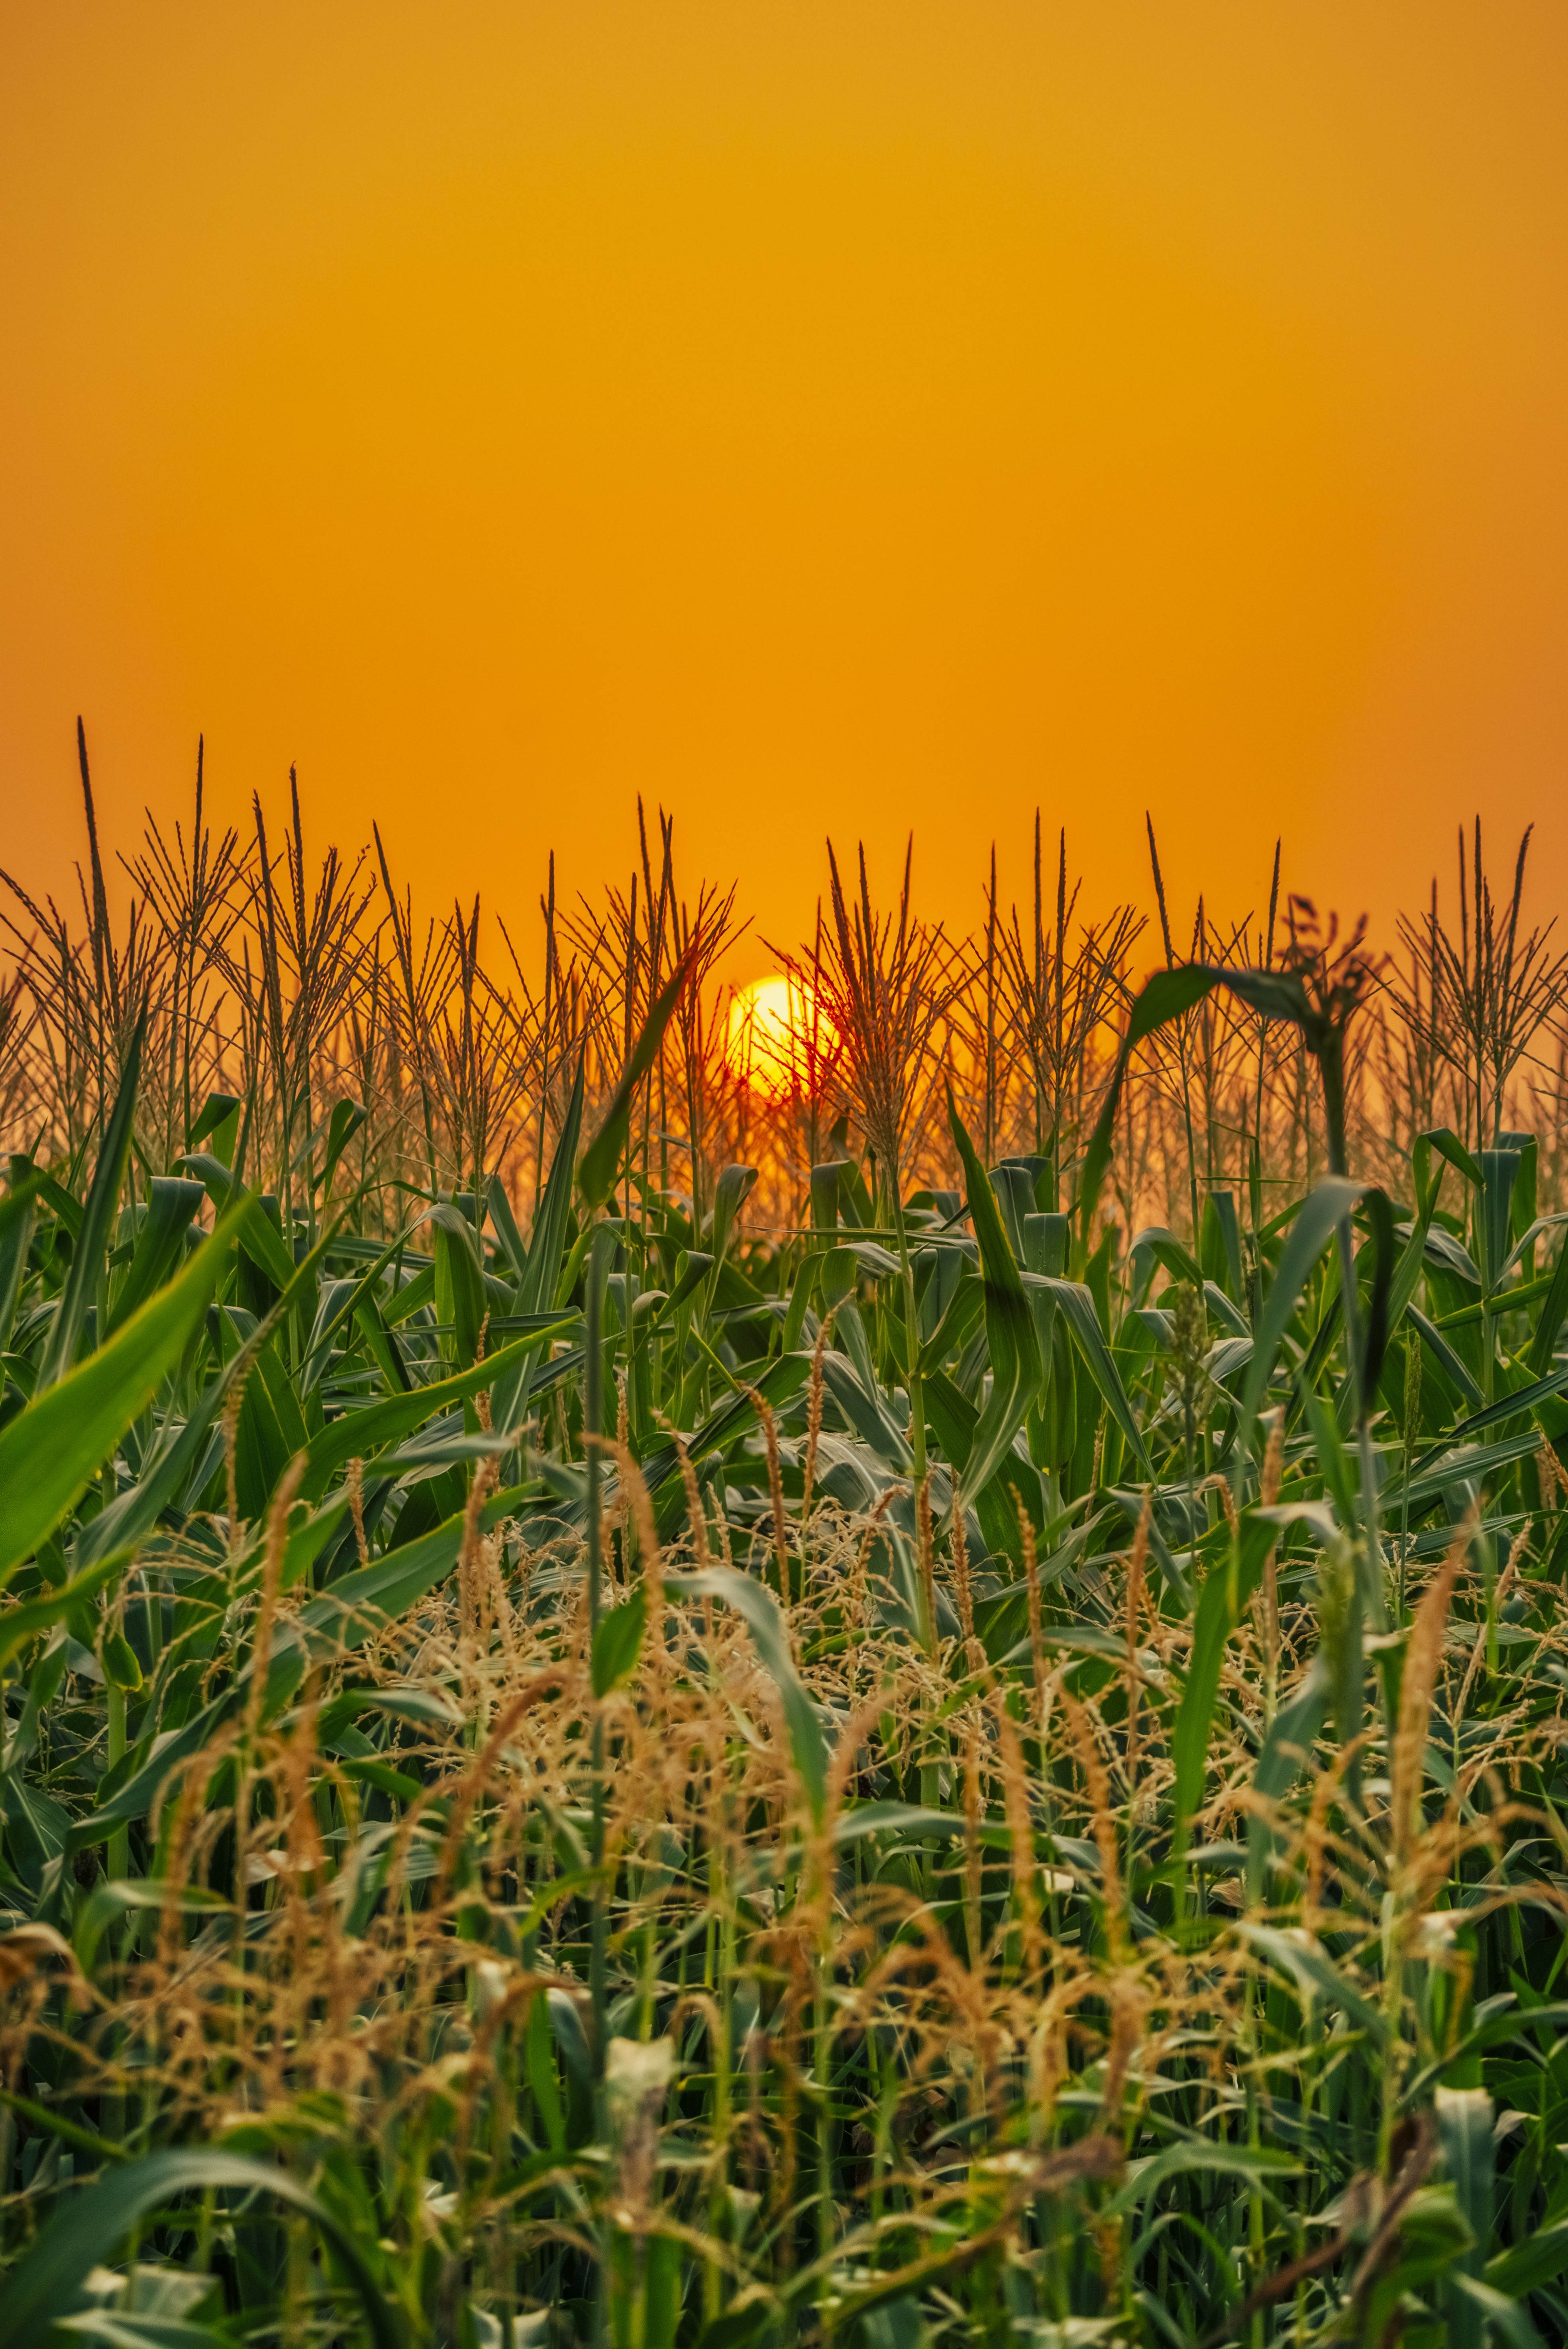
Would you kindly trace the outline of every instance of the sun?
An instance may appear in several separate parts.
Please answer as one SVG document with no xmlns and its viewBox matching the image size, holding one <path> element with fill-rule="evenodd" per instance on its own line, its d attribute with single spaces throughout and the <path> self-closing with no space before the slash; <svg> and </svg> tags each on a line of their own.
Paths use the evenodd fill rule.
<svg viewBox="0 0 1568 2349">
<path fill-rule="evenodd" d="M 726 1034 L 726 1058 L 732 1071 L 755 1092 L 777 1101 L 810 1089 L 812 1069 L 837 1046 L 836 1032 L 815 1002 L 810 989 L 797 978 L 777 973 L 757 980 L 738 990 L 731 1002 Z"/>
</svg>

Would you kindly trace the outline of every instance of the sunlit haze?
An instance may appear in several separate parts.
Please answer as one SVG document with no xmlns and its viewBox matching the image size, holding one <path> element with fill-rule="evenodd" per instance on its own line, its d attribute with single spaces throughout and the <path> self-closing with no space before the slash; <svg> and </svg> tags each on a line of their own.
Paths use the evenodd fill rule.
<svg viewBox="0 0 1568 2349">
<path fill-rule="evenodd" d="M 632 872 L 637 794 L 674 811 L 681 875 L 738 879 L 754 926 L 731 971 L 757 976 L 810 931 L 828 833 L 869 840 L 876 885 L 891 890 L 911 824 L 922 908 L 972 927 L 994 837 L 1005 895 L 1024 893 L 1034 806 L 1088 870 L 1085 906 L 1147 891 L 1143 811 L 1153 810 L 1178 919 L 1260 905 L 1277 833 L 1288 883 L 1379 922 L 1451 872 L 1454 824 L 1479 806 L 1502 864 L 1534 817 L 1538 907 L 1568 879 L 1561 783 L 1568 745 L 1568 15 L 1559 5 L 728 5 L 113 6 L 95 3 L 0 16 L 0 756 L 6 868 L 57 887 L 80 843 L 73 724 L 83 712 L 110 843 L 187 806 L 200 729 L 220 812 L 279 802 L 297 761 L 310 838 L 357 843 L 373 818 L 431 910 L 460 889 L 528 922 L 553 846 L 566 897 Z"/>
<path fill-rule="evenodd" d="M 830 1056 L 838 1040 L 811 990 L 786 974 L 774 973 L 738 988 L 730 1001 L 727 1020 L 726 1056 L 730 1067 L 754 1092 L 772 1099 L 783 1099 L 793 1092 L 810 1092 L 812 1067 Z"/>
</svg>

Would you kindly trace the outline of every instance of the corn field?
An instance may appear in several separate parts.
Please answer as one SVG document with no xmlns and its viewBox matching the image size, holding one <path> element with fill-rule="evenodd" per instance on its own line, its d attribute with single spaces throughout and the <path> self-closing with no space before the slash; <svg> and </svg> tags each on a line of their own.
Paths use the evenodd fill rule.
<svg viewBox="0 0 1568 2349">
<path fill-rule="evenodd" d="M 1242 919 L 1169 905 L 1152 830 L 1144 900 L 1087 917 L 1062 832 L 1037 819 L 1026 902 L 1003 905 L 992 854 L 967 938 L 920 919 L 912 857 L 891 904 L 839 843 L 810 938 L 769 944 L 796 1016 L 765 1084 L 725 980 L 744 922 L 738 890 L 679 874 L 674 825 L 641 813 L 626 885 L 594 904 L 549 889 L 527 936 L 472 904 L 422 912 L 378 831 L 362 854 L 309 847 L 299 796 L 244 838 L 194 818 L 115 858 L 99 840 L 84 738 L 81 899 L 63 909 L 5 874 L 0 1232 L 0 2304 L 11 2349 L 373 2343 L 375 2349 L 960 2344 L 1568 2342 L 1568 955 L 1524 916 L 1528 839 L 1494 892 L 1479 823 L 1386 956 L 1282 890 L 1280 859 Z"/>
</svg>

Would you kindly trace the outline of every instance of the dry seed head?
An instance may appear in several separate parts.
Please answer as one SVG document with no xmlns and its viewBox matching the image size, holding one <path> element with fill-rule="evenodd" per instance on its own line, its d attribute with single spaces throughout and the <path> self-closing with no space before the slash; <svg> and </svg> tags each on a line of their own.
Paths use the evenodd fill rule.
<svg viewBox="0 0 1568 2349">
<path fill-rule="evenodd" d="M 954 1488 L 952 1514 L 952 1550 L 955 1591 L 966 1670 L 976 1676 L 985 1671 L 986 1661 L 984 1650 L 975 1635 L 973 1599 L 962 1497 L 955 1482 Z"/>
<path fill-rule="evenodd" d="M 274 1619 L 278 1606 L 281 1578 L 287 1543 L 289 1516 L 307 1465 L 306 1457 L 302 1452 L 292 1458 L 275 1489 L 269 1512 L 263 1556 L 262 1588 L 253 1651 L 252 1678 L 245 1711 L 245 1733 L 247 1744 L 253 1742 L 259 1723 L 267 1678 Z"/>
<path fill-rule="evenodd" d="M 370 1557 L 364 1522 L 363 1459 L 356 1455 L 348 1462 L 346 1475 L 346 1483 L 358 1558 L 362 1567 L 369 1564 Z"/>
<path fill-rule="evenodd" d="M 250 1367 L 248 1359 L 234 1376 L 224 1400 L 222 1417 L 224 1454 L 229 1554 L 232 1561 L 238 1558 L 243 1546 L 242 1529 L 239 1516 L 237 1481 L 237 1431 L 244 1398 L 244 1391 Z"/>
<path fill-rule="evenodd" d="M 977 1712 L 972 1712 L 966 1732 L 965 1759 L 965 1919 L 970 1971 L 979 1971 L 984 1956 L 982 1894 L 983 1890 L 983 1861 L 979 1830 L 983 1808 L 980 1767 L 980 1741 Z"/>
<path fill-rule="evenodd" d="M 1216 1492 L 1220 1497 L 1229 1530 L 1233 1537 L 1239 1533 L 1239 1516 L 1230 1481 L 1225 1475 L 1216 1474 L 1206 1479 L 1201 1490 Z"/>
<path fill-rule="evenodd" d="M 830 1338 L 835 1311 L 830 1308 L 822 1318 L 814 1345 L 809 1385 L 807 1441 L 803 1475 L 803 1494 L 800 1519 L 802 1553 L 805 1546 L 805 1530 L 810 1511 L 822 1419 L 824 1392 L 823 1361 Z"/>
<path fill-rule="evenodd" d="M 770 1405 L 758 1390 L 750 1390 L 750 1397 L 762 1425 L 769 1475 L 769 1489 L 779 1593 L 781 1604 L 788 1612 L 792 1598 L 789 1555 L 788 1525 L 776 1423 Z"/>
<path fill-rule="evenodd" d="M 1276 1505 L 1283 1480 L 1285 1413 L 1283 1406 L 1277 1406 L 1267 1414 L 1267 1436 L 1260 1483 L 1260 1501 L 1264 1507 Z"/>
<path fill-rule="evenodd" d="M 999 1684 L 992 1690 L 990 1702 L 995 1723 L 1006 1811 L 1011 1847 L 1014 1891 L 1021 1917 L 1025 1987 L 1035 1984 L 1040 1962 L 1039 1904 L 1027 1778 L 1021 1743 L 1007 1706 L 1007 1691 Z"/>
<path fill-rule="evenodd" d="M 1062 1702 L 1086 1784 L 1093 1833 L 1100 1862 L 1107 1932 L 1113 1960 L 1119 1963 L 1125 1940 L 1125 1920 L 1122 1914 L 1119 1864 L 1115 1821 L 1108 1775 L 1088 1711 L 1062 1688 Z"/>
<path fill-rule="evenodd" d="M 695 1562 L 699 1570 L 706 1570 L 712 1561 L 708 1546 L 707 1519 L 700 1487 L 688 1449 L 679 1432 L 671 1428 L 671 1433 L 685 1491 Z"/>
<path fill-rule="evenodd" d="M 1033 1524 L 1015 1486 L 1013 1496 L 1019 1521 L 1024 1557 L 1037 1733 L 1043 1741 L 1048 1716 L 1041 1598 L 1037 1556 Z"/>
<path fill-rule="evenodd" d="M 925 1616 L 925 1637 L 929 1653 L 934 1656 L 937 1646 L 937 1610 L 934 1557 L 934 1531 L 930 1500 L 930 1472 L 921 1481 L 916 1493 L 917 1551 L 917 1568 L 922 1603 Z"/>
<path fill-rule="evenodd" d="M 1492 1615 L 1500 1613 L 1510 1594 L 1521 1563 L 1528 1547 L 1532 1526 L 1527 1518 L 1513 1540 L 1503 1572 L 1498 1578 L 1492 1599 Z M 1462 1722 L 1470 1690 L 1486 1652 L 1487 1643 L 1483 1626 L 1478 1625 L 1466 1671 L 1454 1706 L 1452 1718 L 1456 1727 Z"/>
<path fill-rule="evenodd" d="M 1138 1664 L 1138 1640 L 1140 1618 L 1146 1596 L 1146 1559 L 1152 1509 L 1152 1494 L 1146 1489 L 1128 1562 L 1125 1595 L 1126 1667 L 1124 1672 L 1126 1719 L 1124 1768 L 1130 1798 L 1133 1796 L 1137 1780 L 1138 1736 L 1138 1713 L 1140 1674 Z"/>
<path fill-rule="evenodd" d="M 1477 1512 L 1472 1505 L 1441 1565 L 1418 1603 L 1407 1644 L 1391 1774 L 1396 1848 L 1402 1862 L 1408 1856 L 1417 1833 L 1431 1704 L 1442 1662 L 1447 1619 L 1454 1587 L 1475 1529 Z"/>
</svg>

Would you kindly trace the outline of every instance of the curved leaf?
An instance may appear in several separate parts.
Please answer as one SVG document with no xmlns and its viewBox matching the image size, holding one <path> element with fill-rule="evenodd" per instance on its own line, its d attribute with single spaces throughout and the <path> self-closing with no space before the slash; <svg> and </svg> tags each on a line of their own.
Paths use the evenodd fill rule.
<svg viewBox="0 0 1568 2349">
<path fill-rule="evenodd" d="M 1303 1203 L 1295 1218 L 1258 1321 L 1253 1355 L 1243 1395 L 1242 1412 L 1243 1437 L 1249 1432 L 1266 1390 L 1274 1361 L 1309 1277 L 1341 1221 L 1351 1213 L 1367 1187 L 1333 1174 L 1319 1182 Z"/>
<path fill-rule="evenodd" d="M 593 1696 L 603 1698 L 627 1679 L 636 1667 L 647 1618 L 646 1585 L 639 1580 L 627 1599 L 603 1614 L 593 1641 L 591 1674 Z"/>
<path fill-rule="evenodd" d="M 284 2171 L 209 2147 L 158 2153 L 107 2171 L 55 2213 L 27 2255 L 5 2281 L 7 2349 L 41 2349 L 54 2325 L 79 2304 L 83 2279 L 153 2212 L 178 2196 L 222 2188 L 271 2194 L 305 2213 L 352 2278 L 377 2349 L 404 2349 L 404 2326 L 380 2291 L 356 2239 L 319 2200 Z"/>
<path fill-rule="evenodd" d="M 1175 1856 L 1179 1861 L 1185 1850 L 1191 1818 L 1201 1806 L 1225 1646 L 1261 1578 L 1267 1551 L 1277 1537 L 1277 1527 L 1249 1515 L 1243 1523 L 1237 1552 L 1211 1568 L 1199 1597 L 1186 1679 L 1172 1736 L 1175 1778 L 1173 1793 Z"/>
<path fill-rule="evenodd" d="M 981 1253 L 985 1318 L 993 1380 L 962 1468 L 963 1490 L 974 1503 L 1011 1453 L 1014 1439 L 1041 1386 L 1044 1375 L 1037 1330 L 994 1193 L 954 1104 L 951 1085 L 948 1090 L 949 1123 L 965 1173 L 966 1203 Z"/>
<path fill-rule="evenodd" d="M 196 1330 L 233 1243 L 249 1223 L 253 1203 L 247 1200 L 220 1225 L 177 1277 L 88 1358 L 29 1403 L 0 1430 L 0 1588 L 49 1535 L 150 1400 Z"/>
<path fill-rule="evenodd" d="M 578 1170 L 578 1185 L 589 1210 L 603 1206 L 613 1191 L 628 1136 L 632 1104 L 637 1087 L 655 1063 L 670 1015 L 695 967 L 703 943 L 699 936 L 694 936 L 681 960 L 651 1008 L 640 1037 L 633 1050 L 598 1132 L 585 1152 Z"/>
<path fill-rule="evenodd" d="M 1064 1321 L 1106 1405 L 1143 1475 L 1151 1478 L 1154 1473 L 1142 1434 L 1137 1423 L 1109 1344 L 1100 1327 L 1092 1294 L 1083 1283 L 1030 1275 L 1032 1280 L 1041 1280 L 1054 1297 Z"/>
<path fill-rule="evenodd" d="M 796 1767 L 808 1796 L 815 1823 L 820 1827 L 825 1811 L 829 1755 L 820 1719 L 794 1667 L 787 1628 L 774 1595 L 758 1581 L 730 1568 L 712 1568 L 690 1574 L 665 1578 L 665 1589 L 672 1596 L 717 1597 L 735 1609 L 747 1623 L 760 1660 L 779 1689 Z"/>
</svg>

